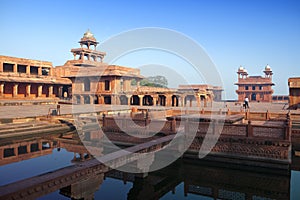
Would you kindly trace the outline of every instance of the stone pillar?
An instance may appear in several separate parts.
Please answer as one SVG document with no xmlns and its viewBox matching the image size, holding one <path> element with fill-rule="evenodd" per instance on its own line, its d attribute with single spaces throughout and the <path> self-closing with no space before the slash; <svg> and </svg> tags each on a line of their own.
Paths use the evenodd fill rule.
<svg viewBox="0 0 300 200">
<path fill-rule="evenodd" d="M 159 96 L 155 95 L 153 97 L 153 105 L 156 106 L 157 106 L 158 102 L 158 97 Z"/>
<path fill-rule="evenodd" d="M 84 104 L 84 96 L 82 95 L 80 95 L 80 104 Z"/>
<path fill-rule="evenodd" d="M 48 96 L 51 97 L 52 97 L 53 93 L 53 87 L 54 86 L 50 85 L 48 87 Z"/>
<path fill-rule="evenodd" d="M 31 84 L 27 84 L 29 85 L 26 85 L 26 90 L 25 97 L 30 97 L 31 89 Z"/>
<path fill-rule="evenodd" d="M 18 156 L 18 147 L 13 147 L 14 155 L 17 156 Z"/>
<path fill-rule="evenodd" d="M 3 62 L 0 62 L 0 73 L 3 72 Z"/>
<path fill-rule="evenodd" d="M 12 96 L 15 97 L 19 96 L 18 95 L 18 85 L 16 82 L 13 86 L 13 92 Z"/>
<path fill-rule="evenodd" d="M 131 96 L 130 95 L 126 95 L 127 99 L 127 105 L 131 105 Z"/>
<path fill-rule="evenodd" d="M 38 150 L 41 151 L 42 149 L 42 141 L 40 139 L 38 142 Z"/>
<path fill-rule="evenodd" d="M 143 95 L 138 95 L 139 99 L 139 105 L 142 106 L 143 106 Z"/>
<path fill-rule="evenodd" d="M 59 86 L 58 89 L 58 97 L 61 98 L 63 97 L 63 86 Z"/>
<path fill-rule="evenodd" d="M 165 107 L 166 106 L 171 106 L 172 97 L 170 95 L 166 95 Z"/>
<path fill-rule="evenodd" d="M 0 85 L 0 97 L 3 97 L 4 95 L 4 82 L 1 82 Z"/>
<path fill-rule="evenodd" d="M 38 75 L 41 76 L 42 74 L 42 67 L 38 67 Z"/>
<path fill-rule="evenodd" d="M 72 103 L 75 104 L 76 103 L 77 105 L 78 101 L 77 103 L 77 99 L 76 95 L 73 95 L 72 98 Z"/>
<path fill-rule="evenodd" d="M 52 67 L 50 68 L 49 69 L 49 74 L 47 75 L 52 76 L 53 76 L 53 71 Z"/>
<path fill-rule="evenodd" d="M 17 73 L 17 65 L 18 64 L 14 63 L 13 68 L 13 72 L 16 73 Z"/>
<path fill-rule="evenodd" d="M 42 93 L 43 85 L 38 85 L 38 95 L 36 96 L 41 97 L 42 95 Z"/>
<path fill-rule="evenodd" d="M 198 94 L 196 97 L 197 103 L 197 107 L 200 107 L 200 101 L 201 103 L 200 96 Z"/>
<path fill-rule="evenodd" d="M 26 147 L 27 154 L 28 152 L 29 154 L 31 150 L 30 146 L 31 148 L 31 144 L 27 144 Z"/>
<path fill-rule="evenodd" d="M 30 65 L 27 65 L 26 68 L 26 74 L 29 75 L 30 75 Z"/>
<path fill-rule="evenodd" d="M 90 104 L 94 104 L 94 96 L 93 95 L 89 95 L 90 100 Z"/>
</svg>

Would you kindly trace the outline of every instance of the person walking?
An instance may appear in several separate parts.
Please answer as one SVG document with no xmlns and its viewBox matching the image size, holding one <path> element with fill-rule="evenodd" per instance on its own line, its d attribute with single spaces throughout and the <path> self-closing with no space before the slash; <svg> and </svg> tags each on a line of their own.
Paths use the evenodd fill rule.
<svg viewBox="0 0 300 200">
<path fill-rule="evenodd" d="M 244 108 L 246 108 L 244 109 L 249 108 L 249 101 L 248 97 L 245 97 L 244 104 Z"/>
</svg>

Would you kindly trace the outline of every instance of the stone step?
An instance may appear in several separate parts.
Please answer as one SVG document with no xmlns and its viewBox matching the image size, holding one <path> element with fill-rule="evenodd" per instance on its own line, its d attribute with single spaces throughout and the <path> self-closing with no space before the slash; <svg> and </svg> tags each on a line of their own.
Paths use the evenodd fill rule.
<svg viewBox="0 0 300 200">
<path fill-rule="evenodd" d="M 4 130 L 13 129 L 23 128 L 30 127 L 34 127 L 41 126 L 46 124 L 50 124 L 49 123 L 41 122 L 28 122 L 26 123 L 14 123 L 4 124 L 0 124 L 0 131 Z"/>
<path fill-rule="evenodd" d="M 50 128 L 55 127 L 62 127 L 62 125 L 60 124 L 51 124 L 47 123 L 49 124 L 43 124 L 33 125 L 25 127 L 20 127 L 8 129 L 2 130 L 0 130 L 0 135 L 4 134 L 13 133 L 23 132 L 28 131 L 41 130 Z"/>
<path fill-rule="evenodd" d="M 21 137 L 25 136 L 38 134 L 53 133 L 55 132 L 60 133 L 64 133 L 70 131 L 70 128 L 67 126 L 47 126 L 47 128 L 41 128 L 33 130 L 28 131 L 24 131 L 9 133 L 0 134 L 0 140 L 3 139 L 5 139 L 13 137 Z"/>
</svg>

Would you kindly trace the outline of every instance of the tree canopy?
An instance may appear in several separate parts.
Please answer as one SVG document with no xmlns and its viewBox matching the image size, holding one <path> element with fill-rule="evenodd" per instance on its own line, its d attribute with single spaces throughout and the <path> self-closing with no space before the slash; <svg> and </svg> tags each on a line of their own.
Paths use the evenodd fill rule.
<svg viewBox="0 0 300 200">
<path fill-rule="evenodd" d="M 145 78 L 140 81 L 140 86 L 144 86 L 157 87 L 167 88 L 168 84 L 168 83 L 167 79 L 163 76 L 157 75 L 159 76 L 152 76 Z M 136 85 L 136 81 L 134 79 L 131 83 L 132 85 Z"/>
</svg>

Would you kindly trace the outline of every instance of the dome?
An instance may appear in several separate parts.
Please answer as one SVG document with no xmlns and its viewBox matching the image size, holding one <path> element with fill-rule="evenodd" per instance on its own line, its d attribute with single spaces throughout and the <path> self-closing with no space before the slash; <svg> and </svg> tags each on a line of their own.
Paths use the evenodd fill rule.
<svg viewBox="0 0 300 200">
<path fill-rule="evenodd" d="M 245 70 L 244 69 L 241 65 L 238 70 L 241 71 Z"/>
<path fill-rule="evenodd" d="M 244 72 L 247 73 L 247 71 L 248 70 L 244 69 Z"/>
<path fill-rule="evenodd" d="M 94 35 L 90 32 L 89 28 L 84 34 L 83 38 L 94 38 Z"/>
<path fill-rule="evenodd" d="M 267 64 L 267 67 L 266 65 L 265 70 L 271 71 L 271 67 Z"/>
</svg>

